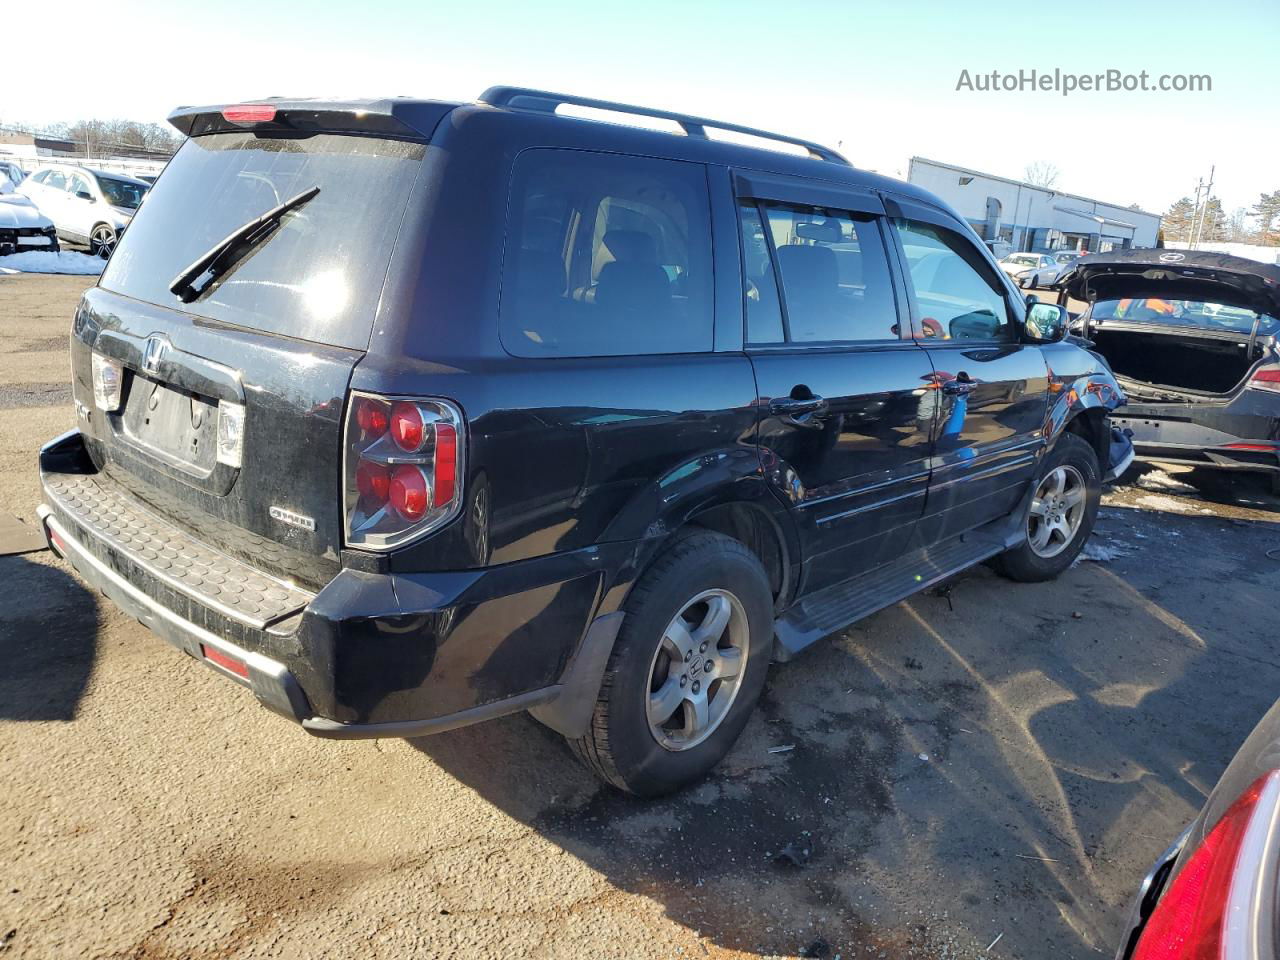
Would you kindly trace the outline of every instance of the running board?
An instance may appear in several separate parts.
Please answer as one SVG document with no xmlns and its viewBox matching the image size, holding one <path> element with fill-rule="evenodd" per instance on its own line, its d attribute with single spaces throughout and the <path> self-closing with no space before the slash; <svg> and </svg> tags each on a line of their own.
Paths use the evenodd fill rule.
<svg viewBox="0 0 1280 960">
<path fill-rule="evenodd" d="M 1006 550 L 1018 543 L 1022 532 L 1005 519 L 912 552 L 850 580 L 836 584 L 804 598 L 792 606 L 775 623 L 776 642 L 773 657 L 780 662 L 788 661 L 814 642 Z"/>
</svg>

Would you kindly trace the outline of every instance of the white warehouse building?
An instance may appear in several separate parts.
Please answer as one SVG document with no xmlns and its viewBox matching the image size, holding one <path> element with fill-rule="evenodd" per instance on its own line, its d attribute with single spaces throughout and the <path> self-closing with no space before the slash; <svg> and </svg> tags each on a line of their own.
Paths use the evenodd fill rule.
<svg viewBox="0 0 1280 960">
<path fill-rule="evenodd" d="M 908 180 L 940 196 L 968 221 L 981 238 L 989 242 L 1003 241 L 1014 251 L 1042 251 L 1062 249 L 1093 252 L 1104 252 L 1119 249 L 1156 247 L 1160 215 L 1100 201 L 915 156 L 910 160 Z"/>
</svg>

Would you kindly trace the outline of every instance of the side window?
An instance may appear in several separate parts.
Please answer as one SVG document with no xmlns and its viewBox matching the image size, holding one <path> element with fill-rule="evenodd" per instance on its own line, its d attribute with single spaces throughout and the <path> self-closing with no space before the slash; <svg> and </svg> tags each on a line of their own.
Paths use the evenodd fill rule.
<svg viewBox="0 0 1280 960">
<path fill-rule="evenodd" d="M 787 343 L 858 342 L 898 340 L 898 316 L 883 238 L 876 217 L 866 214 L 774 204 L 762 204 L 781 282 Z M 749 326 L 749 339 L 755 340 L 756 330 Z"/>
<path fill-rule="evenodd" d="M 536 149 L 523 152 L 515 163 L 510 209 L 512 220 L 504 256 L 499 329 L 504 347 L 513 355 L 530 357 L 670 354 L 711 351 L 713 330 L 710 212 L 704 168 L 698 164 L 568 150 Z"/>
<path fill-rule="evenodd" d="M 1014 339 L 1002 285 L 976 247 L 960 234 L 942 227 L 908 219 L 894 221 L 904 249 L 911 281 L 926 336 L 944 339 Z"/>
<path fill-rule="evenodd" d="M 775 274 L 768 241 L 758 207 L 752 202 L 744 202 L 739 207 L 742 247 L 742 258 L 747 325 L 747 343 L 769 344 L 786 342 Z"/>
<path fill-rule="evenodd" d="M 66 175 L 61 171 L 55 171 L 50 172 L 45 183 L 50 188 L 62 190 L 66 188 Z"/>
<path fill-rule="evenodd" d="M 88 184 L 84 178 L 78 175 L 72 175 L 69 180 L 67 191 L 73 195 L 77 195 L 81 192 L 92 195 Z"/>
</svg>

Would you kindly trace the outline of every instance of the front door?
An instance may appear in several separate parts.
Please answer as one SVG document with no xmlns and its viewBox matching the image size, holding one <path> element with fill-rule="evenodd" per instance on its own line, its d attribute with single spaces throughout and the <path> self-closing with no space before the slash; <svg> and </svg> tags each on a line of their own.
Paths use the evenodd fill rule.
<svg viewBox="0 0 1280 960">
<path fill-rule="evenodd" d="M 1047 367 L 1039 347 L 1021 343 L 1017 322 L 1021 305 L 985 252 L 949 215 L 919 203 L 888 201 L 907 281 L 915 324 L 933 365 L 933 393 L 936 415 L 928 503 L 920 534 L 926 544 L 1005 516 L 1016 508 L 1035 472 L 1043 446 L 1048 393 Z"/>
<path fill-rule="evenodd" d="M 933 412 L 928 402 L 932 368 L 926 351 L 909 337 L 904 290 L 891 269 L 883 206 L 876 194 L 823 188 L 820 193 L 788 182 L 737 177 L 747 312 L 746 349 L 754 367 L 759 399 L 758 435 L 765 471 L 795 511 L 804 551 L 802 591 L 809 592 L 848 578 L 897 557 L 906 549 L 924 507 Z"/>
</svg>

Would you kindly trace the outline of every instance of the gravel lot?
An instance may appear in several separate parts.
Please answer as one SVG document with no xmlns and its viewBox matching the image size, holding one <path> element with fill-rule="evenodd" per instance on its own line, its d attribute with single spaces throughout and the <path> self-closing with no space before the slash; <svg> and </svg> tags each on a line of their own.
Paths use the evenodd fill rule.
<svg viewBox="0 0 1280 960">
<path fill-rule="evenodd" d="M 712 780 L 673 799 L 640 803 L 599 787 L 550 733 L 523 715 L 424 740 L 342 743 L 313 740 L 100 600 L 48 552 L 0 559 L 5 604 L 0 622 L 0 955 L 29 958 L 402 957 L 1110 957 L 1129 898 L 1149 864 L 1193 815 L 1229 757 L 1280 688 L 1274 626 L 1280 505 L 1247 477 L 1231 484 L 1151 470 L 1107 499 L 1092 555 L 1053 585 L 1015 585 L 979 568 L 950 587 L 890 608 L 772 673 L 762 709 Z M 74 423 L 66 381 L 66 330 L 85 278 L 0 276 L 0 511 L 35 521 L 37 446 Z"/>
</svg>

